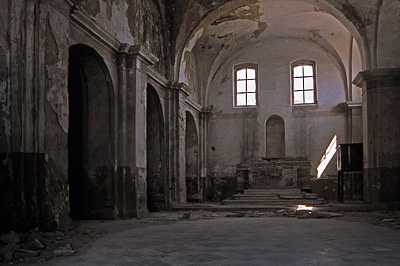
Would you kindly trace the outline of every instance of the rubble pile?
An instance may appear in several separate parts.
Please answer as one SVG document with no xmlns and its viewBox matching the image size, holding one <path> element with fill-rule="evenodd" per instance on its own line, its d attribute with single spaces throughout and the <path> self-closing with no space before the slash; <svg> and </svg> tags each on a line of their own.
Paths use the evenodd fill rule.
<svg viewBox="0 0 400 266">
<path fill-rule="evenodd" d="M 75 230 L 70 232 L 62 232 L 58 231 L 54 232 L 42 232 L 37 228 L 25 233 L 18 233 L 11 231 L 8 233 L 0 236 L 0 264 L 14 264 L 40 262 L 44 262 L 56 257 L 65 256 L 70 256 L 76 253 L 76 249 L 83 245 L 85 243 L 84 238 L 88 242 L 102 233 L 91 230 L 87 230 L 79 231 Z"/>
</svg>

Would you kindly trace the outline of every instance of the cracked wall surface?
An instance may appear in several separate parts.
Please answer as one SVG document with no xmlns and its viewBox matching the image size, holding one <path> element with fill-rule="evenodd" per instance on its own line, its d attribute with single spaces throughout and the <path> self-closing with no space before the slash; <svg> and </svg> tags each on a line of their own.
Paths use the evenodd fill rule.
<svg viewBox="0 0 400 266">
<path fill-rule="evenodd" d="M 68 90 L 70 45 L 85 45 L 93 50 L 100 68 L 89 65 L 84 74 L 90 77 L 83 86 L 90 86 L 88 116 L 93 123 L 87 132 L 87 168 L 88 188 L 94 202 L 102 202 L 92 211 L 98 218 L 106 208 L 107 218 L 143 216 L 147 214 L 146 191 L 146 89 L 149 79 L 165 95 L 160 99 L 164 114 L 159 114 L 165 121 L 165 154 L 171 157 L 165 167 L 166 203 L 185 203 L 188 197 L 195 201 L 201 198 L 199 171 L 209 187 L 207 193 L 209 199 L 220 200 L 234 193 L 237 187 L 236 166 L 248 160 L 265 156 L 265 125 L 269 117 L 277 115 L 283 118 L 285 127 L 285 155 L 291 158 L 302 158 L 310 161 L 310 174 L 314 175 L 316 166 L 333 135 L 337 134 L 340 142 L 364 142 L 366 154 L 365 192 L 369 201 L 397 199 L 400 182 L 396 178 L 399 169 L 398 154 L 398 72 L 400 65 L 400 31 L 399 2 L 386 0 L 291 0 L 283 1 L 261 0 L 48 0 L 0 0 L 0 170 L 1 228 L 23 227 L 30 223 L 50 230 L 69 228 L 70 199 L 68 169 L 68 138 L 70 131 L 70 94 Z M 317 66 L 318 105 L 303 107 L 291 105 L 290 63 L 302 59 L 314 60 Z M 259 67 L 259 105 L 253 109 L 233 108 L 233 66 L 243 63 L 256 63 Z M 191 109 L 195 115 L 198 149 L 185 147 L 185 111 Z M 334 176 L 335 167 L 331 164 L 326 171 L 326 176 Z M 382 192 L 376 188 L 386 180 Z M 185 148 L 192 158 L 185 158 Z"/>
<path fill-rule="evenodd" d="M 154 0 L 148 1 L 142 0 L 138 1 L 128 0 L 119 0 L 115 1 L 109 0 L 105 1 L 97 0 L 84 0 L 79 3 L 79 7 L 85 11 L 99 26 L 103 28 L 113 36 L 120 41 L 131 45 L 136 44 L 144 45 L 148 49 L 159 57 L 160 61 L 154 66 L 158 71 L 166 77 L 170 77 L 171 72 L 170 67 L 171 64 L 170 29 L 166 22 L 166 11 L 163 2 Z"/>
</svg>

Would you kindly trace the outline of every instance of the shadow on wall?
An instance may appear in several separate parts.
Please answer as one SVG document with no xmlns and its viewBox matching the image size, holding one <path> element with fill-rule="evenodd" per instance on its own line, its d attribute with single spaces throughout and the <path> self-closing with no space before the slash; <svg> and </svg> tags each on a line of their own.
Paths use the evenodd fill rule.
<svg viewBox="0 0 400 266">
<path fill-rule="evenodd" d="M 68 77 L 69 111 L 68 156 L 68 178 L 70 190 L 70 217 L 80 219 L 86 218 L 103 219 L 110 219 L 115 218 L 114 175 L 114 170 L 112 164 L 112 130 L 111 122 L 112 116 L 111 99 L 112 85 L 108 70 L 103 60 L 97 52 L 88 46 L 78 44 L 70 47 L 69 68 Z"/>
</svg>

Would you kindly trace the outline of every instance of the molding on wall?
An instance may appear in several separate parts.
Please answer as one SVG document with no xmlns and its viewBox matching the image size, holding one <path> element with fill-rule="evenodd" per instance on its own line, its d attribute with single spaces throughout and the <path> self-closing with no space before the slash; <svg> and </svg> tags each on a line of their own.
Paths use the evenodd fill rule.
<svg viewBox="0 0 400 266">
<path fill-rule="evenodd" d="M 119 41 L 96 23 L 94 18 L 87 15 L 81 10 L 75 7 L 71 9 L 70 15 L 71 19 L 70 21 L 76 28 L 81 30 L 88 34 L 97 41 L 104 46 L 113 52 L 118 53 L 122 42 Z"/>
<path fill-rule="evenodd" d="M 177 82 L 170 82 L 169 87 L 169 88 L 173 90 L 177 90 L 179 91 L 186 97 L 190 96 L 191 94 L 190 92 L 191 90 L 186 84 Z"/>
<path fill-rule="evenodd" d="M 361 100 L 359 101 L 348 101 L 340 103 L 339 104 L 340 107 L 344 110 L 357 109 L 357 108 L 361 109 L 362 107 L 362 102 Z"/>
<path fill-rule="evenodd" d="M 153 67 L 149 67 L 148 69 L 148 73 L 149 79 L 150 79 L 165 89 L 167 87 L 168 87 L 169 82 L 166 78 L 156 71 Z"/>
<path fill-rule="evenodd" d="M 195 101 L 195 100 L 190 97 L 188 97 L 185 99 L 185 103 L 186 103 L 191 107 L 198 112 L 201 112 L 202 110 L 202 108 L 200 104 Z"/>
<path fill-rule="evenodd" d="M 136 56 L 143 60 L 145 62 L 150 66 L 153 65 L 158 62 L 159 59 L 152 53 L 142 45 L 133 45 L 129 47 L 129 54 L 132 55 Z"/>
<path fill-rule="evenodd" d="M 353 82 L 357 87 L 366 88 L 367 90 L 372 89 L 382 88 L 395 87 L 399 87 L 400 81 L 400 68 L 388 68 L 384 69 L 376 69 L 363 71 L 358 73 Z"/>
</svg>

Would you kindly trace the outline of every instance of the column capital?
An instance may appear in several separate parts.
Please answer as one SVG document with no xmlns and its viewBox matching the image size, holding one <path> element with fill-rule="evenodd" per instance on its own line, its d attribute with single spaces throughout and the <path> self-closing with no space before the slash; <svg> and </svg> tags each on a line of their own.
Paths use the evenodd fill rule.
<svg viewBox="0 0 400 266">
<path fill-rule="evenodd" d="M 159 59 L 143 46 L 141 45 L 130 45 L 126 43 L 122 43 L 119 48 L 119 50 L 118 54 L 123 56 L 123 58 L 126 58 L 128 63 L 126 67 L 130 67 L 134 65 L 134 61 L 138 59 L 142 62 L 148 67 L 153 65 L 159 61 Z"/>
<path fill-rule="evenodd" d="M 192 91 L 190 87 L 184 83 L 175 82 L 171 82 L 169 85 L 170 89 L 179 91 L 181 93 L 186 97 L 190 96 Z"/>
<path fill-rule="evenodd" d="M 388 68 L 386 69 L 380 69 L 366 70 L 358 73 L 353 82 L 356 86 L 367 89 L 367 90 L 379 88 L 395 87 L 399 87 L 400 83 L 400 68 Z"/>
<path fill-rule="evenodd" d="M 128 54 L 132 56 L 135 56 L 144 62 L 149 66 L 153 65 L 159 61 L 159 59 L 147 49 L 142 45 L 133 45 L 129 47 Z"/>
</svg>

